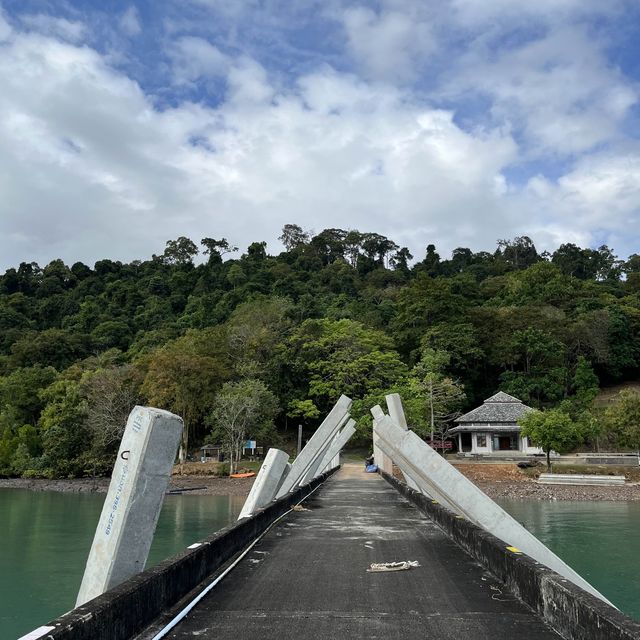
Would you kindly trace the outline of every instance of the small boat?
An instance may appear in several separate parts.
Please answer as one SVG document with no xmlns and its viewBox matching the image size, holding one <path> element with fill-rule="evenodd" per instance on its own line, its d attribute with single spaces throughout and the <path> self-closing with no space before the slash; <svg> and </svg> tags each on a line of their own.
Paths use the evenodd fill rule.
<svg viewBox="0 0 640 640">
<path fill-rule="evenodd" d="M 231 479 L 232 478 L 248 478 L 256 476 L 256 472 L 248 472 L 246 473 L 238 473 L 230 474 Z"/>
</svg>

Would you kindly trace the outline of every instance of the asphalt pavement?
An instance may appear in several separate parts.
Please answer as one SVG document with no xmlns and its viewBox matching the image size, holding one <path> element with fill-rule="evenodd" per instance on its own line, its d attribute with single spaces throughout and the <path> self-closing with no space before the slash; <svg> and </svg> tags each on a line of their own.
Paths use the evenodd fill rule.
<svg viewBox="0 0 640 640">
<path fill-rule="evenodd" d="M 346 465 L 303 503 L 306 511 L 294 511 L 281 520 L 166 638 L 177 640 L 211 639 L 220 640 L 321 639 L 348 638 L 492 640 L 559 639 L 558 635 L 442 532 L 433 523 L 376 474 L 365 474 L 361 465 Z M 368 573 L 371 563 L 416 560 L 421 566 L 402 572 Z"/>
</svg>

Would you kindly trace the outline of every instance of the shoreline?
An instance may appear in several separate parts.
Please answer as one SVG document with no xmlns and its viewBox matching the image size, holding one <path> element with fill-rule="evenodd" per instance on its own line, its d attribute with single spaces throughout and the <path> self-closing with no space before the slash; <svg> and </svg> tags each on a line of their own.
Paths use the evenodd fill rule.
<svg viewBox="0 0 640 640">
<path fill-rule="evenodd" d="M 247 496 L 255 478 L 238 478 L 186 475 L 171 475 L 167 492 L 174 492 L 187 488 L 185 495 L 216 495 Z M 105 494 L 109 488 L 110 478 L 106 477 L 98 478 L 46 479 L 0 478 L 0 489 L 25 489 L 33 491 L 50 491 L 68 493 L 98 493 Z"/>
<path fill-rule="evenodd" d="M 476 465 L 468 464 L 454 466 L 492 499 L 536 500 L 557 501 L 613 501 L 617 502 L 640 501 L 640 483 L 634 482 L 621 486 L 576 486 L 540 485 L 532 478 L 524 474 L 514 465 L 491 465 L 485 463 Z M 247 496 L 255 478 L 234 478 L 205 475 L 175 475 L 171 476 L 167 492 L 178 492 L 185 489 L 184 495 Z M 102 478 L 48 479 L 0 478 L 0 489 L 25 489 L 33 491 L 50 491 L 70 493 L 107 493 L 110 478 Z"/>
</svg>

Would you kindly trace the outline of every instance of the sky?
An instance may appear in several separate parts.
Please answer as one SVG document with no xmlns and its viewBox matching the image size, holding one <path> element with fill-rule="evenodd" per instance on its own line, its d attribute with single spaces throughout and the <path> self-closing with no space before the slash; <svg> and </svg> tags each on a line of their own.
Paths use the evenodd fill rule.
<svg viewBox="0 0 640 640">
<path fill-rule="evenodd" d="M 314 233 L 332 227 L 381 233 L 410 249 L 418 261 L 432 242 L 444 257 L 457 246 L 493 251 L 498 239 L 529 235 L 541 251 L 569 241 L 585 247 L 608 244 L 621 258 L 640 251 L 640 3 L 635 0 L 386 0 L 354 2 L 343 0 L 143 0 L 137 2 L 62 0 L 0 0 L 0 269 L 36 260 L 42 267 L 55 258 L 92 265 L 97 259 L 142 260 L 162 251 L 168 238 L 226 238 L 243 251 L 251 242 L 266 240 L 271 253 L 282 249 L 277 239 L 284 224 L 294 223 Z"/>
</svg>

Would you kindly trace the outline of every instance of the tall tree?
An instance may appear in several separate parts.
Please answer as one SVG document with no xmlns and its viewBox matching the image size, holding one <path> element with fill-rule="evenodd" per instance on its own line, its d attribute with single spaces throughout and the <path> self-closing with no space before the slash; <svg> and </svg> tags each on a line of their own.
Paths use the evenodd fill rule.
<svg viewBox="0 0 640 640">
<path fill-rule="evenodd" d="M 193 259 L 199 252 L 198 248 L 193 241 L 186 237 L 181 236 L 175 240 L 170 240 L 166 242 L 166 247 L 163 253 L 163 259 L 167 264 L 176 265 L 187 265 L 193 263 Z"/>
<path fill-rule="evenodd" d="M 230 462 L 230 473 L 235 473 L 248 435 L 252 435 L 257 438 L 260 434 L 267 437 L 273 425 L 273 419 L 279 410 L 277 399 L 264 383 L 258 380 L 245 380 L 238 382 L 227 382 L 216 395 L 214 407 L 207 419 L 212 428 L 212 437 L 221 440 Z"/>
<path fill-rule="evenodd" d="M 287 251 L 291 251 L 297 247 L 304 244 L 309 244 L 310 236 L 309 232 L 304 231 L 299 225 L 293 224 L 285 224 L 282 229 L 282 233 L 278 239 L 285 247 Z"/>
<path fill-rule="evenodd" d="M 559 409 L 552 409 L 545 411 L 532 411 L 525 414 L 519 421 L 522 436 L 529 438 L 532 443 L 542 448 L 546 455 L 547 469 L 551 471 L 550 455 L 552 451 L 559 453 L 566 453 L 582 442 L 584 438 L 584 434 L 579 423 L 573 420 L 569 414 Z"/>
<path fill-rule="evenodd" d="M 216 393 L 228 375 L 228 369 L 220 339 L 219 332 L 212 330 L 191 330 L 184 336 L 177 339 L 154 352 L 148 357 L 147 370 L 142 387 L 142 392 L 152 405 L 172 411 L 183 418 L 184 424 L 179 459 L 182 465 L 185 461 L 188 453 L 191 436 L 202 422 L 204 417 L 211 409 Z M 218 349 L 214 348 L 218 341 Z"/>
</svg>

